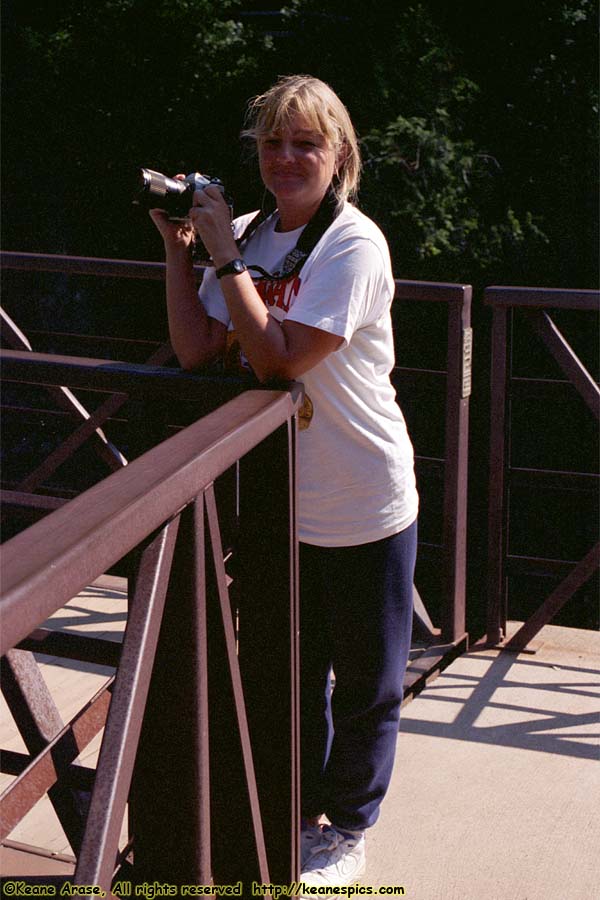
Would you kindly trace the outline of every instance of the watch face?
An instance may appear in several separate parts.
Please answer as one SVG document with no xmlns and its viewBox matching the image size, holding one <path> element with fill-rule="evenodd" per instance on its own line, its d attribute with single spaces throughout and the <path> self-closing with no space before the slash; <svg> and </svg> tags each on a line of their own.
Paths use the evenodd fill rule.
<svg viewBox="0 0 600 900">
<path fill-rule="evenodd" d="M 238 274 L 244 272 L 247 268 L 243 260 L 238 258 L 234 260 L 217 270 L 217 278 L 220 278 L 228 274 Z"/>
</svg>

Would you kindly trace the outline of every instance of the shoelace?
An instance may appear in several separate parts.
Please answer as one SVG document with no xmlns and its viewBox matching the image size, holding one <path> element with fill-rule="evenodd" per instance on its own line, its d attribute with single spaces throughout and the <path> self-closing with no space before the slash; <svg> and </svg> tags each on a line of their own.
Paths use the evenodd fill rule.
<svg viewBox="0 0 600 900">
<path fill-rule="evenodd" d="M 316 855 L 325 851 L 329 852 L 333 851 L 348 838 L 336 830 L 332 829 L 328 829 L 326 830 L 322 830 L 319 842 L 316 846 L 311 848 L 309 856 Z M 328 846 L 323 846 L 325 842 Z"/>
</svg>

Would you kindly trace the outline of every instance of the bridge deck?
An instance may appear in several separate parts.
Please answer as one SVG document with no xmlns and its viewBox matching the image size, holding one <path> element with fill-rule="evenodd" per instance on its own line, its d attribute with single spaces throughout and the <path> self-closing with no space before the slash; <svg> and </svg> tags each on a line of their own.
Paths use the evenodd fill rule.
<svg viewBox="0 0 600 900">
<path fill-rule="evenodd" d="M 404 886 L 406 896 L 421 900 L 568 900 L 590 900 L 600 882 L 600 861 L 597 820 L 600 773 L 598 751 L 600 676 L 600 634 L 546 625 L 535 644 L 536 652 L 516 655 L 478 647 L 455 660 L 404 709 L 393 782 L 380 819 L 368 839 L 368 870 L 362 884 Z M 13 832 L 2 852 L 0 871 L 5 875 L 61 874 L 70 870 L 70 848 L 48 801 L 42 801 Z M 114 587 L 90 588 L 54 617 L 54 624 L 119 641 L 126 616 L 126 600 L 116 581 Z M 45 678 L 65 719 L 93 695 L 109 672 L 96 666 L 40 657 Z M 1 709 L 0 746 L 17 751 L 24 749 L 5 707 Z M 89 764 L 98 746 L 98 741 L 85 752 Z M 44 848 L 44 854 L 32 853 L 30 848 Z"/>
</svg>

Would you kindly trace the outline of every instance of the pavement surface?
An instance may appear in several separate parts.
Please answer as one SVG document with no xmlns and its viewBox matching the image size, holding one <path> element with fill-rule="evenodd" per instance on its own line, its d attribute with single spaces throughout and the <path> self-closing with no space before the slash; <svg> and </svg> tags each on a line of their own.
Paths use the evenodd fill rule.
<svg viewBox="0 0 600 900">
<path fill-rule="evenodd" d="M 361 883 L 366 886 L 401 886 L 412 900 L 592 900 L 600 895 L 600 829 L 598 823 L 600 792 L 599 739 L 600 725 L 600 633 L 546 626 L 536 640 L 538 652 L 518 654 L 482 648 L 461 656 L 404 709 L 393 780 L 379 820 L 368 837 L 367 872 Z"/>
<path fill-rule="evenodd" d="M 379 820 L 367 837 L 367 869 L 356 897 L 388 887 L 413 900 L 593 900 L 600 895 L 600 843 L 598 817 L 600 794 L 599 740 L 600 726 L 600 633 L 546 626 L 533 644 L 538 651 L 517 654 L 481 647 L 460 656 L 403 709 L 393 780 Z M 47 849 L 45 860 L 10 848 L 0 848 L 0 873 L 68 873 L 70 848 L 48 800 L 44 798 L 9 837 L 15 842 Z M 120 639 L 126 616 L 126 598 L 122 591 L 90 588 L 51 619 L 53 627 L 66 627 L 115 640 Z M 40 658 L 40 666 L 65 720 L 99 689 L 111 670 L 63 661 Z M 25 750 L 5 707 L 0 712 L 0 747 Z M 100 738 L 86 750 L 84 762 L 93 766 Z M 3 775 L 0 788 L 11 780 Z"/>
</svg>

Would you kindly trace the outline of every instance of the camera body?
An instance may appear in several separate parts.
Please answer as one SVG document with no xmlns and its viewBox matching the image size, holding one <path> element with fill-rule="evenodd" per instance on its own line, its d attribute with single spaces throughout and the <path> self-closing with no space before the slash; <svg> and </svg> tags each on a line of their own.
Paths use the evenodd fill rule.
<svg viewBox="0 0 600 900">
<path fill-rule="evenodd" d="M 204 189 L 212 185 L 216 185 L 225 197 L 225 187 L 220 179 L 207 177 L 195 172 L 186 176 L 185 180 L 174 179 L 150 169 L 142 168 L 138 174 L 138 190 L 132 203 L 150 209 L 155 208 L 164 209 L 172 220 L 186 219 L 193 202 L 193 195 L 195 191 Z M 227 205 L 232 206 L 230 200 L 226 197 Z"/>
</svg>

